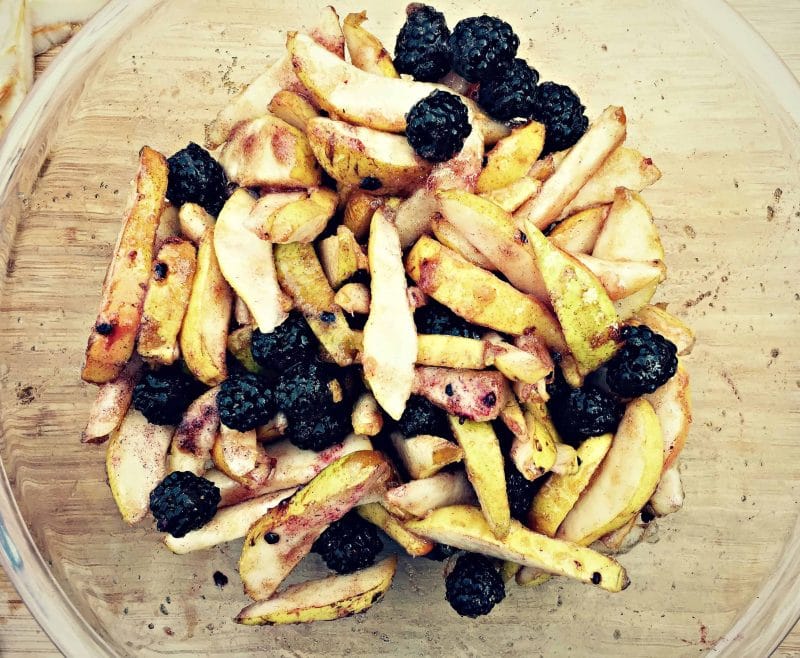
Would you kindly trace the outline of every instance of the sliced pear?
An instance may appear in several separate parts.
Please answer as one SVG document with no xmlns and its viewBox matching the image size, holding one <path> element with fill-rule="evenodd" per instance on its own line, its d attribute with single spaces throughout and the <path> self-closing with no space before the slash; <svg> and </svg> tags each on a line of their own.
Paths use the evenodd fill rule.
<svg viewBox="0 0 800 658">
<path fill-rule="evenodd" d="M 234 127 L 220 153 L 218 159 L 229 179 L 244 187 L 263 187 L 275 189 L 318 187 L 321 182 L 321 174 L 308 140 L 304 133 L 286 122 L 270 114 L 238 124 Z"/>
<path fill-rule="evenodd" d="M 543 124 L 532 121 L 523 126 L 512 130 L 511 134 L 499 140 L 492 150 L 488 152 L 486 164 L 477 181 L 477 193 L 484 193 L 500 189 L 512 184 L 527 176 L 528 172 L 541 153 L 544 144 L 545 134 L 545 128 Z"/>
<path fill-rule="evenodd" d="M 487 352 L 487 345 L 484 341 L 460 336 L 425 334 L 418 334 L 417 339 L 417 365 L 462 369 L 480 370 L 491 364 Z"/>
<path fill-rule="evenodd" d="M 364 330 L 362 361 L 364 375 L 376 400 L 389 416 L 398 421 L 411 393 L 415 376 L 414 365 L 417 354 L 417 339 L 412 310 L 407 300 L 407 287 L 398 235 L 385 206 L 376 212 L 372 219 L 368 249 L 368 255 L 371 278 L 371 302 L 370 311 Z"/>
<path fill-rule="evenodd" d="M 507 186 L 481 194 L 482 197 L 496 204 L 507 212 L 512 213 L 516 211 L 521 205 L 540 192 L 541 186 L 541 182 L 527 175 Z"/>
<path fill-rule="evenodd" d="M 414 373 L 412 393 L 422 396 L 449 413 L 459 417 L 477 421 L 487 421 L 496 419 L 504 405 L 508 392 L 503 373 L 492 371 L 481 371 L 428 367 L 417 367 Z"/>
<path fill-rule="evenodd" d="M 222 382 L 227 376 L 226 358 L 227 336 L 233 304 L 233 292 L 221 272 L 214 248 L 214 228 L 207 230 L 200 242 L 197 258 L 197 265 L 188 307 L 184 318 L 179 341 L 182 355 L 186 365 L 195 377 L 208 386 L 214 386 Z"/>
<path fill-rule="evenodd" d="M 202 206 L 192 203 L 185 203 L 180 208 L 178 215 L 180 232 L 183 237 L 198 245 L 203 237 L 207 229 L 212 228 L 215 223 L 215 218 L 206 211 Z"/>
<path fill-rule="evenodd" d="M 531 567 L 522 567 L 515 575 L 515 583 L 520 586 L 535 587 L 544 584 L 553 578 L 552 574 L 537 568 Z"/>
<path fill-rule="evenodd" d="M 360 190 L 349 196 L 344 207 L 342 224 L 346 227 L 351 230 L 357 240 L 362 240 L 369 234 L 369 228 L 372 217 L 377 209 L 385 203 L 385 198 L 372 195 Z"/>
<path fill-rule="evenodd" d="M 563 475 L 552 474 L 534 496 L 528 520 L 528 526 L 535 531 L 553 537 L 561 524 L 575 504 L 605 457 L 612 443 L 613 437 L 610 433 L 596 437 L 592 437 L 583 442 L 578 449 L 579 466 L 575 473 Z"/>
<path fill-rule="evenodd" d="M 638 312 L 650 302 L 655 294 L 658 286 L 658 282 L 653 282 L 640 290 L 618 300 L 614 302 L 615 309 L 620 320 L 621 321 L 629 320 L 632 316 Z"/>
<path fill-rule="evenodd" d="M 612 442 L 611 446 L 596 473 L 558 529 L 557 538 L 587 545 L 596 539 L 626 524 L 644 505 L 652 495 L 658 483 L 664 462 L 662 432 L 656 415 L 650 403 L 640 398 L 629 403 Z"/>
<path fill-rule="evenodd" d="M 433 193 L 425 187 L 417 190 L 400 204 L 397 210 L 396 224 L 403 249 L 407 248 L 429 231 L 432 220 L 438 211 L 438 204 Z"/>
<path fill-rule="evenodd" d="M 556 459 L 551 470 L 554 474 L 563 476 L 575 474 L 578 470 L 579 466 L 579 461 L 578 454 L 575 448 L 566 444 L 560 443 L 556 445 Z"/>
<path fill-rule="evenodd" d="M 334 299 L 335 303 L 340 306 L 343 310 L 351 315 L 355 314 L 368 315 L 371 304 L 370 288 L 365 284 L 359 283 L 345 283 L 336 293 Z"/>
<path fill-rule="evenodd" d="M 617 188 L 607 219 L 598 237 L 592 254 L 596 257 L 612 260 L 636 260 L 647 261 L 664 259 L 665 253 L 650 209 L 638 193 L 624 188 Z"/>
<path fill-rule="evenodd" d="M 378 38 L 361 26 L 367 19 L 367 12 L 363 12 L 347 14 L 343 22 L 343 32 L 352 64 L 356 67 L 366 72 L 391 78 L 398 78 L 399 76 L 393 64 L 391 56 Z"/>
<path fill-rule="evenodd" d="M 140 358 L 134 355 L 117 378 L 99 387 L 97 395 L 90 408 L 87 425 L 82 435 L 82 443 L 103 443 L 108 437 L 122 422 L 130 406 L 134 388 L 139 378 L 143 364 Z"/>
<path fill-rule="evenodd" d="M 510 525 L 510 511 L 507 493 L 503 458 L 498 439 L 490 423 L 479 423 L 471 421 L 465 421 L 453 416 L 449 416 L 450 427 L 457 441 L 464 451 L 464 463 L 468 479 L 472 485 L 479 500 L 481 509 L 494 536 L 502 538 L 508 534 Z"/>
<path fill-rule="evenodd" d="M 455 226 L 439 215 L 434 215 L 430 222 L 430 230 L 439 242 L 465 259 L 479 267 L 492 271 L 498 269 L 491 260 L 490 260 L 461 233 Z"/>
<path fill-rule="evenodd" d="M 339 288 L 342 284 L 360 270 L 368 270 L 368 259 L 351 230 L 345 226 L 339 226 L 335 234 L 321 240 L 318 244 L 320 259 L 323 269 L 331 285 L 335 289 Z"/>
<path fill-rule="evenodd" d="M 678 318 L 659 306 L 647 305 L 638 310 L 630 321 L 630 324 L 639 325 L 643 324 L 666 338 L 676 345 L 679 355 L 683 356 L 690 353 L 695 342 L 695 334 L 694 330 Z"/>
<path fill-rule="evenodd" d="M 29 3 L 24 0 L 14 0 L 3 3 L 2 8 L 4 21 L 0 33 L 0 134 L 5 130 L 33 84 L 34 78 L 34 60 L 33 41 L 31 35 L 31 27 Z"/>
<path fill-rule="evenodd" d="M 281 90 L 274 95 L 268 106 L 268 110 L 273 115 L 299 130 L 305 132 L 308 122 L 314 118 L 320 116 L 318 111 L 306 98 L 294 91 Z"/>
<path fill-rule="evenodd" d="M 613 304 L 602 284 L 593 273 L 573 257 L 552 244 L 532 223 L 528 222 L 526 228 L 529 243 L 537 266 L 542 275 L 553 307 L 563 330 L 565 339 L 582 373 L 593 371 L 613 356 L 617 348 L 615 340 L 617 318 Z"/>
<path fill-rule="evenodd" d="M 592 544 L 593 548 L 605 554 L 616 555 L 627 553 L 637 545 L 644 541 L 653 542 L 658 540 L 658 525 L 654 520 L 646 522 L 637 514 L 626 524 L 602 537 Z"/>
<path fill-rule="evenodd" d="M 392 513 L 401 518 L 407 519 L 424 517 L 435 509 L 453 505 L 473 505 L 478 503 L 473 489 L 464 473 L 459 471 L 438 474 L 422 479 L 416 479 L 397 487 L 389 489 L 384 495 L 382 502 Z"/>
<path fill-rule="evenodd" d="M 436 510 L 423 519 L 408 522 L 409 529 L 436 542 L 542 570 L 552 574 L 566 576 L 588 584 L 594 584 L 610 592 L 620 592 L 630 584 L 624 568 L 612 559 L 588 548 L 532 532 L 515 520 L 511 521 L 509 531 L 503 539 L 496 537 L 478 508 L 464 506 L 452 506 Z"/>
<path fill-rule="evenodd" d="M 421 435 L 407 438 L 396 432 L 391 434 L 391 441 L 397 453 L 410 476 L 415 479 L 428 478 L 435 475 L 446 466 L 462 461 L 464 454 L 463 449 L 447 439 L 431 435 Z"/>
<path fill-rule="evenodd" d="M 555 464 L 558 454 L 556 442 L 547 425 L 541 422 L 531 411 L 527 410 L 524 414 L 524 427 L 527 431 L 527 435 L 517 435 L 512 443 L 510 457 L 520 473 L 527 479 L 532 481 L 550 471 Z"/>
<path fill-rule="evenodd" d="M 88 342 L 82 376 L 84 381 L 101 384 L 117 379 L 133 353 L 140 324 L 142 309 L 150 273 L 155 235 L 165 204 L 168 168 L 164 156 L 148 147 L 143 147 L 139 155 L 139 166 L 135 181 L 135 190 L 130 202 L 104 283 L 100 309 Z"/>
<path fill-rule="evenodd" d="M 259 374 L 263 372 L 263 368 L 254 360 L 252 353 L 252 336 L 254 329 L 252 325 L 247 325 L 235 330 L 230 333 L 227 340 L 227 349 L 250 373 Z"/>
<path fill-rule="evenodd" d="M 600 233 L 605 223 L 609 210 L 609 206 L 605 205 L 584 210 L 568 217 L 559 223 L 549 234 L 550 241 L 563 250 L 573 254 L 580 253 L 591 254 Z"/>
<path fill-rule="evenodd" d="M 312 188 L 307 196 L 289 203 L 274 211 L 258 232 L 260 237 L 273 243 L 306 242 L 312 242 L 322 233 L 337 209 L 337 197 L 336 193 L 325 188 Z"/>
<path fill-rule="evenodd" d="M 391 514 L 377 501 L 359 506 L 356 510 L 361 517 L 384 531 L 387 535 L 401 546 L 411 557 L 417 557 L 425 555 L 434 549 L 434 543 L 428 540 L 415 535 L 407 529 L 402 521 Z"/>
<path fill-rule="evenodd" d="M 143 519 L 149 509 L 149 496 L 151 492 L 165 476 L 165 459 L 174 430 L 173 426 L 150 424 L 142 413 L 131 407 L 119 427 L 113 431 L 107 446 L 106 463 L 108 481 L 112 494 L 124 521 L 129 524 L 133 524 Z"/>
<path fill-rule="evenodd" d="M 352 124 L 366 126 L 378 130 L 399 133 L 405 131 L 407 114 L 413 105 L 437 89 L 448 90 L 444 86 L 366 73 L 334 56 L 319 46 L 310 38 L 302 34 L 290 33 L 287 42 L 287 48 L 296 74 L 309 91 L 317 104 Z M 507 127 L 484 114 L 472 100 L 461 98 L 473 113 L 476 125 L 480 128 L 487 143 L 493 143 L 510 133 Z"/>
<path fill-rule="evenodd" d="M 411 191 L 420 185 L 431 171 L 431 163 L 419 157 L 404 137 L 325 118 L 315 118 L 308 122 L 307 136 L 316 159 L 329 175 L 341 183 L 358 186 L 365 177 L 377 178 L 381 183 L 380 192 L 387 194 Z"/>
<path fill-rule="evenodd" d="M 680 361 L 676 374 L 669 381 L 654 392 L 643 397 L 652 405 L 658 418 L 662 433 L 664 445 L 664 463 L 663 467 L 665 471 L 671 467 L 680 454 L 685 444 L 692 421 L 691 394 L 688 372 Z"/>
<path fill-rule="evenodd" d="M 666 267 L 662 261 L 607 260 L 581 253 L 577 253 L 573 256 L 599 279 L 612 301 L 617 301 L 661 282 L 666 276 Z"/>
<path fill-rule="evenodd" d="M 521 349 L 502 340 L 500 336 L 496 335 L 487 339 L 488 346 L 487 350 L 488 356 L 487 365 L 492 365 L 511 381 L 519 381 L 531 384 L 535 384 L 553 372 L 554 365 L 548 353 L 532 352 Z"/>
<path fill-rule="evenodd" d="M 221 423 L 211 451 L 211 456 L 215 466 L 229 477 L 251 488 L 266 481 L 272 470 L 272 464 L 264 457 L 263 452 L 258 443 L 255 429 L 244 432 L 233 429 Z"/>
<path fill-rule="evenodd" d="M 243 609 L 236 618 L 237 623 L 252 625 L 270 625 L 332 620 L 358 613 L 364 612 L 381 599 L 391 585 L 397 565 L 397 556 L 391 556 L 375 565 L 348 575 L 333 575 L 323 579 L 290 586 L 267 600 L 254 603 Z"/>
<path fill-rule="evenodd" d="M 322 471 L 286 503 L 270 510 L 249 529 L 238 566 L 247 595 L 256 600 L 262 600 L 271 596 L 285 578 L 311 549 L 312 544 L 327 527 L 357 505 L 368 495 L 383 488 L 390 478 L 391 468 L 383 456 L 374 451 L 359 451 L 341 458 Z M 265 541 L 268 534 L 272 543 Z"/>
<path fill-rule="evenodd" d="M 682 484 L 680 473 L 677 467 L 677 463 L 673 463 L 670 467 L 664 471 L 658 484 L 649 502 L 649 507 L 657 517 L 662 517 L 677 512 L 682 508 L 685 496 Z"/>
<path fill-rule="evenodd" d="M 448 307 L 458 315 L 476 324 L 514 335 L 532 333 L 542 337 L 547 345 L 560 352 L 568 351 L 563 335 L 557 321 L 544 305 L 488 272 L 466 261 L 431 238 L 422 237 L 407 255 L 406 270 L 422 291 Z"/>
<path fill-rule="evenodd" d="M 382 414 L 378 404 L 374 397 L 371 393 L 363 393 L 358 399 L 354 405 L 351 419 L 354 433 L 368 436 L 375 436 L 379 434 L 383 428 L 384 423 Z"/>
<path fill-rule="evenodd" d="M 484 139 L 480 127 L 474 124 L 474 114 L 470 112 L 468 116 L 473 129 L 465 139 L 461 150 L 448 160 L 435 164 L 426 183 L 426 188 L 432 192 L 453 189 L 462 189 L 470 192 L 475 190 L 477 179 L 481 172 L 484 154 Z"/>
<path fill-rule="evenodd" d="M 217 395 L 220 387 L 214 387 L 203 394 L 188 407 L 173 436 L 167 463 L 167 472 L 188 471 L 200 476 L 206 472 L 206 465 L 212 458 L 211 452 L 219 433 L 220 424 L 217 403 Z"/>
<path fill-rule="evenodd" d="M 274 493 L 266 494 L 224 509 L 219 510 L 209 522 L 200 528 L 192 531 L 179 539 L 169 534 L 165 536 L 164 543 L 173 553 L 184 554 L 205 549 L 244 537 L 250 527 L 271 509 L 295 493 L 297 489 L 290 489 Z"/>
<path fill-rule="evenodd" d="M 156 231 L 155 246 L 159 249 L 163 246 L 165 242 L 171 238 L 180 238 L 180 232 L 179 210 L 169 202 L 167 202 L 159 220 L 159 224 Z"/>
</svg>

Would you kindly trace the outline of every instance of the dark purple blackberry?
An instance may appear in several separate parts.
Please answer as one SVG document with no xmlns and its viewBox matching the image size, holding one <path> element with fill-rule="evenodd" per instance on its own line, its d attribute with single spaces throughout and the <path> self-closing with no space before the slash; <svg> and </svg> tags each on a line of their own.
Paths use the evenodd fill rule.
<svg viewBox="0 0 800 658">
<path fill-rule="evenodd" d="M 484 15 L 464 19 L 456 25 L 450 38 L 450 44 L 453 60 L 453 69 L 469 82 L 481 82 L 490 78 L 496 74 L 504 67 L 510 64 L 516 55 L 520 40 L 509 24 L 498 18 Z"/>
<path fill-rule="evenodd" d="M 450 438 L 450 431 L 446 413 L 422 396 L 412 395 L 407 402 L 406 407 L 397 424 L 399 431 L 407 438 L 422 435 L 430 435 Z"/>
<path fill-rule="evenodd" d="M 443 561 L 457 554 L 460 550 L 460 549 L 444 544 L 437 543 L 431 551 L 424 556 L 425 557 L 431 560 L 438 561 Z"/>
<path fill-rule="evenodd" d="M 577 447 L 585 438 L 615 431 L 623 413 L 623 408 L 614 396 L 595 386 L 586 385 L 577 389 L 567 388 L 565 391 L 551 397 L 547 405 L 553 424 L 564 442 Z"/>
<path fill-rule="evenodd" d="M 288 427 L 285 436 L 290 442 L 299 448 L 306 450 L 321 451 L 344 440 L 346 436 L 352 432 L 352 423 L 349 405 L 340 404 L 334 409 L 324 410 L 318 414 L 299 414 L 287 413 Z"/>
<path fill-rule="evenodd" d="M 315 360 L 303 361 L 280 373 L 274 391 L 275 405 L 291 418 L 318 417 L 324 412 L 331 412 L 338 407 L 347 405 L 347 392 L 341 380 L 340 369 L 333 365 Z"/>
<path fill-rule="evenodd" d="M 620 334 L 625 343 L 607 365 L 606 381 L 610 390 L 625 398 L 631 398 L 653 392 L 669 380 L 676 372 L 678 363 L 676 346 L 671 342 L 645 325 L 623 327 Z"/>
<path fill-rule="evenodd" d="M 150 493 L 149 502 L 150 510 L 157 522 L 158 531 L 167 532 L 177 538 L 183 537 L 189 532 L 205 525 L 214 517 L 221 498 L 220 490 L 216 485 L 204 478 L 187 471 L 179 471 L 168 474 Z"/>
<path fill-rule="evenodd" d="M 540 487 L 540 484 L 536 481 L 527 480 L 512 464 L 506 467 L 506 486 L 511 514 L 512 517 L 524 523 L 527 518 L 531 505 L 534 496 Z"/>
<path fill-rule="evenodd" d="M 394 65 L 398 72 L 412 75 L 417 80 L 432 82 L 441 78 L 451 70 L 451 56 L 449 42 L 450 32 L 443 14 L 428 5 L 413 4 L 408 7 L 408 15 L 405 23 L 398 34 L 395 47 Z"/>
<path fill-rule="evenodd" d="M 418 333 L 427 334 L 450 335 L 476 339 L 480 339 L 483 332 L 481 328 L 470 323 L 454 313 L 447 307 L 430 298 L 426 304 L 415 311 L 414 318 Z"/>
<path fill-rule="evenodd" d="M 516 118 L 529 119 L 533 112 L 536 88 L 539 78 L 538 72 L 527 64 L 524 60 L 517 58 L 509 65 L 503 68 L 494 76 L 481 83 L 478 95 L 478 102 L 490 115 L 501 121 L 509 121 Z"/>
<path fill-rule="evenodd" d="M 468 553 L 459 557 L 454 568 L 445 580 L 446 592 L 446 598 L 452 607 L 459 615 L 473 618 L 488 614 L 494 606 L 505 598 L 505 587 L 502 577 L 490 559 L 480 554 Z"/>
<path fill-rule="evenodd" d="M 232 374 L 221 384 L 217 399 L 217 403 L 221 422 L 226 426 L 241 432 L 248 431 L 266 423 L 275 415 L 276 411 L 272 392 L 261 378 L 251 373 L 244 372 Z"/>
<path fill-rule="evenodd" d="M 545 143 L 542 155 L 566 149 L 574 145 L 586 131 L 588 127 L 588 119 L 584 113 L 585 108 L 581 103 L 580 98 L 567 86 L 551 82 L 544 82 L 537 87 L 531 118 L 545 125 Z"/>
<path fill-rule="evenodd" d="M 200 393 L 203 387 L 189 375 L 179 365 L 174 365 L 148 371 L 135 386 L 133 396 L 133 406 L 143 414 L 150 423 L 161 425 L 175 425 L 179 423 L 184 412 L 189 405 Z"/>
<path fill-rule="evenodd" d="M 167 196 L 171 203 L 176 206 L 189 202 L 197 203 L 214 215 L 218 215 L 228 196 L 228 182 L 223 168 L 207 151 L 195 143 L 191 141 L 186 148 L 179 151 L 168 159 L 169 170 Z"/>
<path fill-rule="evenodd" d="M 376 557 L 383 548 L 383 543 L 378 534 L 376 527 L 363 519 L 354 512 L 350 512 L 339 520 L 332 523 L 318 538 L 313 545 L 312 550 L 320 555 L 328 567 L 340 574 L 347 574 L 368 567 L 374 563 Z"/>
<path fill-rule="evenodd" d="M 262 367 L 275 370 L 284 370 L 298 363 L 310 360 L 315 356 L 318 345 L 317 340 L 303 316 L 298 311 L 292 311 L 286 320 L 269 334 L 265 334 L 256 329 L 252 336 L 252 352 L 254 360 Z"/>
<path fill-rule="evenodd" d="M 472 130 L 468 117 L 467 107 L 459 97 L 449 92 L 436 90 L 412 106 L 407 116 L 406 138 L 419 156 L 434 162 L 440 162 L 448 160 L 461 150 L 465 140 Z"/>
</svg>

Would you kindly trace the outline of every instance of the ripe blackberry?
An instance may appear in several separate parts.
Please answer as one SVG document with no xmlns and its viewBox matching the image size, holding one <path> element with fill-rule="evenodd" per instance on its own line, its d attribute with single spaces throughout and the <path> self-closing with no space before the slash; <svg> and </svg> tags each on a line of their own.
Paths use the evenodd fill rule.
<svg viewBox="0 0 800 658">
<path fill-rule="evenodd" d="M 254 360 L 262 367 L 279 371 L 287 369 L 296 364 L 313 358 L 317 348 L 317 340 L 304 318 L 298 311 L 293 311 L 286 320 L 269 334 L 265 334 L 256 329 L 252 336 L 252 352 Z"/>
<path fill-rule="evenodd" d="M 586 131 L 588 127 L 588 120 L 584 113 L 585 108 L 581 103 L 580 98 L 569 87 L 552 82 L 544 82 L 537 87 L 531 118 L 545 125 L 545 143 L 542 155 L 566 149 L 574 145 Z"/>
<path fill-rule="evenodd" d="M 188 202 L 198 203 L 214 216 L 218 215 L 228 196 L 228 182 L 223 168 L 207 151 L 195 143 L 191 141 L 186 148 L 179 151 L 168 159 L 169 170 L 167 196 L 173 205 L 178 206 Z"/>
<path fill-rule="evenodd" d="M 447 307 L 430 298 L 426 304 L 415 311 L 414 318 L 418 333 L 429 334 L 450 335 L 476 339 L 480 339 L 482 335 L 482 329 L 470 323 L 454 313 Z"/>
<path fill-rule="evenodd" d="M 586 385 L 576 389 L 567 388 L 565 391 L 551 397 L 547 404 L 550 415 L 556 429 L 565 443 L 576 446 L 589 437 L 615 431 L 622 415 L 623 409 L 614 396 L 595 386 Z"/>
<path fill-rule="evenodd" d="M 274 391 L 274 397 L 277 407 L 291 418 L 314 417 L 320 416 L 324 412 L 329 412 L 342 405 L 346 405 L 347 392 L 342 382 L 339 368 L 315 359 L 310 361 L 303 361 L 280 373 Z"/>
<path fill-rule="evenodd" d="M 519 44 L 519 38 L 508 23 L 498 18 L 485 15 L 463 19 L 456 25 L 450 38 L 454 71 L 470 82 L 481 82 L 492 77 L 504 67 L 510 64 L 516 55 Z"/>
<path fill-rule="evenodd" d="M 425 557 L 431 560 L 438 561 L 443 561 L 457 554 L 460 549 L 444 544 L 437 543 L 431 551 L 424 556 Z"/>
<path fill-rule="evenodd" d="M 383 543 L 378 535 L 377 529 L 352 511 L 333 523 L 318 537 L 311 549 L 320 555 L 328 567 L 340 574 L 347 574 L 368 567 L 374 563 L 376 557 L 383 547 Z"/>
<path fill-rule="evenodd" d="M 425 5 L 412 4 L 405 23 L 398 34 L 395 47 L 394 65 L 398 72 L 412 75 L 417 80 L 431 82 L 438 80 L 451 70 L 451 55 L 449 43 L 450 32 L 443 14 L 432 7 Z"/>
<path fill-rule="evenodd" d="M 461 150 L 465 140 L 472 130 L 468 117 L 467 107 L 459 97 L 449 92 L 437 90 L 415 104 L 406 116 L 407 122 L 406 135 L 409 142 L 419 156 L 434 162 L 440 162 L 448 160 Z"/>
<path fill-rule="evenodd" d="M 168 474 L 150 493 L 149 502 L 150 510 L 157 522 L 158 531 L 167 532 L 177 538 L 183 537 L 189 532 L 203 526 L 211 520 L 215 514 L 221 498 L 220 490 L 214 483 L 189 471 L 179 471 Z"/>
<path fill-rule="evenodd" d="M 405 409 L 397 423 L 399 431 L 408 438 L 425 434 L 448 438 L 450 434 L 449 426 L 446 413 L 422 396 L 412 395 L 409 399 Z"/>
<path fill-rule="evenodd" d="M 510 509 L 512 517 L 524 523 L 527 518 L 531 505 L 534 496 L 540 487 L 540 484 L 536 481 L 527 480 L 512 464 L 506 467 L 506 485 Z"/>
<path fill-rule="evenodd" d="M 610 390 L 625 398 L 631 398 L 653 392 L 671 378 L 676 372 L 678 363 L 676 346 L 671 342 L 645 325 L 622 327 L 621 336 L 625 343 L 607 365 L 606 381 Z"/>
<path fill-rule="evenodd" d="M 516 58 L 509 66 L 505 67 L 494 76 L 484 81 L 480 86 L 478 94 L 478 102 L 490 115 L 501 121 L 509 121 L 516 118 L 530 118 L 533 112 L 537 85 L 539 78 L 538 72 L 527 64 L 523 59 Z"/>
<path fill-rule="evenodd" d="M 276 411 L 272 392 L 258 376 L 245 372 L 232 374 L 221 384 L 217 399 L 217 403 L 221 422 L 228 427 L 241 432 L 248 431 L 266 423 L 273 417 Z"/>
<path fill-rule="evenodd" d="M 348 405 L 340 404 L 337 408 L 324 410 L 318 414 L 299 414 L 287 413 L 288 427 L 285 436 L 293 444 L 299 448 L 306 450 L 321 451 L 343 440 L 352 430 L 351 414 Z"/>
<path fill-rule="evenodd" d="M 150 423 L 161 425 L 175 425 L 179 423 L 184 412 L 189 405 L 199 394 L 202 387 L 178 365 L 175 365 L 148 371 L 135 386 L 133 396 L 133 406 L 143 414 Z"/>
<path fill-rule="evenodd" d="M 502 577 L 490 559 L 482 555 L 472 553 L 468 553 L 459 557 L 453 570 L 446 578 L 446 598 L 452 607 L 459 615 L 474 618 L 489 613 L 495 605 L 505 599 L 505 587 Z"/>
</svg>

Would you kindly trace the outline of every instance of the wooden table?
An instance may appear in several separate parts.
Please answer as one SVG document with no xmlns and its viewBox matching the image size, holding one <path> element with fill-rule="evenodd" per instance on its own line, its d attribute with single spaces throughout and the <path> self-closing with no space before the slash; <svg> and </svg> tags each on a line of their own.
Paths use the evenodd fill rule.
<svg viewBox="0 0 800 658">
<path fill-rule="evenodd" d="M 796 0 L 728 0 L 731 4 L 747 18 L 781 56 L 796 76 L 800 78 L 800 41 L 796 38 L 800 30 L 800 3 Z M 59 656 L 60 654 L 35 621 L 4 574 L 0 570 L 0 655 L 9 658 L 16 656 Z M 775 655 L 781 657 L 800 656 L 800 625 L 797 625 Z"/>
</svg>

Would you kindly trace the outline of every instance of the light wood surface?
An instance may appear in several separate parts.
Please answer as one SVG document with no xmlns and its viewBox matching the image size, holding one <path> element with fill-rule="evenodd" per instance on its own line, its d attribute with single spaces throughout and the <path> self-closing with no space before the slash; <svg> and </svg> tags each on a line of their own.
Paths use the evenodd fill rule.
<svg viewBox="0 0 800 658">
<path fill-rule="evenodd" d="M 781 56 L 796 76 L 800 76 L 800 41 L 796 38 L 800 30 L 800 3 L 796 0 L 731 0 L 731 4 L 749 20 Z M 0 573 L 0 656 L 55 656 L 60 655 L 32 617 L 14 589 L 9 583 L 4 574 Z M 798 626 L 784 642 L 776 655 L 784 657 L 800 655 L 800 626 Z"/>
</svg>

